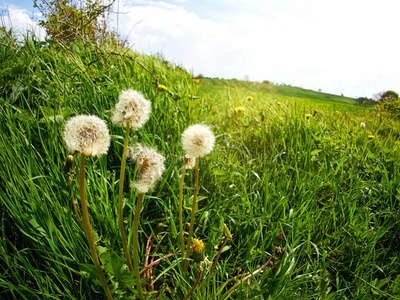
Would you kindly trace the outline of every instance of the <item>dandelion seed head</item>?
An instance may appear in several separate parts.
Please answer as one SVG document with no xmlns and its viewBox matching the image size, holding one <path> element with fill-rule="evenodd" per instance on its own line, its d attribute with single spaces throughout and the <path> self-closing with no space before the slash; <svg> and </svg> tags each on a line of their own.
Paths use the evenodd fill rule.
<svg viewBox="0 0 400 300">
<path fill-rule="evenodd" d="M 164 163 L 165 159 L 162 155 L 158 153 L 156 149 L 144 146 L 140 144 L 136 144 L 132 149 L 132 158 L 136 160 L 138 168 L 138 181 L 131 183 L 131 187 L 135 188 L 139 193 L 146 193 L 154 186 L 156 182 L 160 180 L 165 170 Z"/>
<path fill-rule="evenodd" d="M 141 128 L 148 120 L 150 116 L 151 108 L 151 102 L 145 99 L 143 95 L 139 92 L 132 89 L 124 90 L 120 92 L 119 100 L 116 104 L 111 121 L 115 124 L 122 126 L 126 126 L 127 119 L 130 121 L 130 127 L 135 130 Z"/>
<path fill-rule="evenodd" d="M 110 137 L 108 128 L 105 122 L 96 116 L 80 115 L 70 119 L 66 124 L 63 136 L 69 151 L 73 153 L 78 152 L 88 156 L 97 156 L 107 153 L 110 143 Z"/>
<path fill-rule="evenodd" d="M 213 133 L 209 127 L 205 125 L 201 124 L 190 125 L 183 133 L 182 136 L 182 146 L 186 153 L 193 157 L 202 157 L 208 154 L 213 150 L 215 142 L 215 137 Z"/>
<path fill-rule="evenodd" d="M 363 122 L 362 123 L 361 121 L 360 126 L 364 128 L 366 127 L 366 124 Z"/>
</svg>

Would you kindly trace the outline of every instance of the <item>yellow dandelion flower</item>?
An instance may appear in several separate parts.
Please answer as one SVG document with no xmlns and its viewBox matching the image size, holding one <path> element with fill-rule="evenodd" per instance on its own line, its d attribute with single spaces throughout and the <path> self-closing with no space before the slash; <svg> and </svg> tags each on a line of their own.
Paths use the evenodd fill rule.
<svg viewBox="0 0 400 300">
<path fill-rule="evenodd" d="M 278 101 L 277 104 L 279 106 L 283 105 L 282 104 L 282 103 Z"/>
<path fill-rule="evenodd" d="M 309 119 L 313 117 L 313 115 L 311 114 L 306 114 L 306 119 Z"/>
<path fill-rule="evenodd" d="M 239 113 L 245 110 L 245 108 L 241 106 L 237 107 L 234 109 L 234 111 Z"/>
<path fill-rule="evenodd" d="M 372 140 L 373 138 L 374 140 L 375 136 L 371 134 L 369 136 L 368 134 L 368 139 Z"/>
<path fill-rule="evenodd" d="M 192 245 L 192 248 L 193 258 L 195 262 L 199 262 L 203 260 L 204 258 L 204 251 L 205 247 L 203 241 L 201 240 L 194 239 L 194 241 Z"/>
<path fill-rule="evenodd" d="M 320 111 L 318 109 L 314 108 L 313 112 L 313 116 L 314 116 Z"/>
<path fill-rule="evenodd" d="M 252 101 L 253 99 L 253 97 L 249 96 L 245 99 L 248 101 Z"/>
<path fill-rule="evenodd" d="M 157 85 L 158 89 L 165 91 L 169 90 L 168 89 L 165 85 L 159 84 L 158 83 L 158 87 Z"/>
</svg>

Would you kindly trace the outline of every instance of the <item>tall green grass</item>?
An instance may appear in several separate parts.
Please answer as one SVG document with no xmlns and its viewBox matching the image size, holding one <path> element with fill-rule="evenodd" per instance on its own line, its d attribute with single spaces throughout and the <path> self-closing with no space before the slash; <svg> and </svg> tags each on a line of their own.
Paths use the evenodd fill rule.
<svg viewBox="0 0 400 300">
<path fill-rule="evenodd" d="M 399 121 L 382 111 L 338 102 L 267 94 L 242 87 L 215 88 L 197 85 L 185 70 L 159 57 L 142 55 L 132 52 L 120 52 L 139 61 L 148 71 L 127 56 L 110 55 L 111 49 L 80 45 L 49 44 L 30 39 L 21 44 L 10 40 L 2 33 L 0 56 L 0 163 L 0 194 L 1 232 L 0 255 L 0 297 L 6 299 L 103 299 L 102 288 L 98 281 L 84 234 L 73 213 L 68 179 L 61 170 L 68 154 L 62 138 L 64 120 L 79 114 L 94 114 L 108 122 L 112 141 L 108 156 L 87 160 L 87 202 L 100 256 L 114 299 L 135 299 L 134 278 L 126 269 L 118 226 L 117 209 L 119 170 L 123 145 L 124 129 L 111 124 L 110 115 L 121 89 L 132 88 L 139 90 L 152 102 L 152 116 L 143 128 L 131 135 L 131 142 L 140 141 L 156 147 L 166 156 L 166 173 L 155 190 L 145 196 L 139 229 L 139 256 L 142 267 L 149 235 L 157 236 L 150 254 L 156 259 L 180 251 L 178 209 L 179 187 L 182 164 L 181 133 L 191 124 L 204 122 L 212 127 L 218 139 L 213 153 L 200 161 L 200 185 L 194 235 L 206 243 L 206 255 L 211 262 L 220 249 L 224 222 L 233 234 L 233 239 L 225 245 L 212 279 L 204 277 L 191 299 L 220 299 L 239 279 L 228 281 L 238 275 L 256 271 L 275 253 L 271 265 L 236 288 L 229 297 L 233 299 L 350 299 L 400 299 L 399 232 Z M 197 276 L 197 269 L 192 267 L 187 279 L 179 273 L 180 259 L 176 256 L 164 260 L 153 269 L 156 292 L 148 293 L 148 298 L 179 299 L 188 293 Z M 127 188 L 136 173 L 134 166 L 128 166 L 124 198 L 124 217 L 130 245 L 136 195 Z M 184 224 L 189 222 L 194 173 L 188 171 L 185 179 L 184 200 Z M 168 92 L 157 89 L 154 78 L 168 87 Z M 73 183 L 74 198 L 79 199 L 78 185 Z M 234 111 L 238 105 L 246 108 L 241 114 Z M 319 109 L 313 118 L 305 118 Z M 282 239 L 275 237 L 282 232 Z"/>
</svg>

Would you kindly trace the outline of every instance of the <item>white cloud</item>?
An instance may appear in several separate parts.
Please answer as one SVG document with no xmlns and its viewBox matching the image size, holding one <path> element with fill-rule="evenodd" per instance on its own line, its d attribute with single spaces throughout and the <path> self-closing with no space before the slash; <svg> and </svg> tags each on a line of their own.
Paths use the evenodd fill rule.
<svg viewBox="0 0 400 300">
<path fill-rule="evenodd" d="M 202 18 L 197 14 L 180 6 L 159 1 L 127 2 L 124 7 L 125 16 L 120 18 L 120 24 L 135 23 L 142 20 L 134 29 L 133 41 L 137 50 L 145 52 L 155 52 L 162 51 L 166 58 L 179 62 L 196 73 L 202 73 L 208 76 L 243 78 L 247 74 L 253 81 L 266 79 L 316 89 L 320 88 L 325 91 L 353 96 L 370 96 L 380 90 L 393 89 L 400 85 L 400 62 L 394 37 L 397 27 L 396 14 L 397 2 L 393 0 L 372 1 L 368 0 L 339 0 L 331 1 L 309 0 L 302 1 L 290 0 L 284 4 L 271 0 L 250 0 L 246 1 L 232 0 L 225 0 L 227 12 L 221 12 L 219 18 L 211 20 Z M 162 36 L 164 39 L 150 42 L 146 38 L 148 34 Z M 208 10 L 214 9 L 209 5 Z"/>
<path fill-rule="evenodd" d="M 10 5 L 5 9 L 8 10 L 8 16 L 3 16 L 6 27 L 8 29 L 12 28 L 12 29 L 17 35 L 20 38 L 28 33 L 32 34 L 36 37 L 42 40 L 46 37 L 46 33 L 45 29 L 40 26 L 33 20 L 29 16 L 29 12 L 25 9 L 18 8 L 14 5 Z"/>
</svg>

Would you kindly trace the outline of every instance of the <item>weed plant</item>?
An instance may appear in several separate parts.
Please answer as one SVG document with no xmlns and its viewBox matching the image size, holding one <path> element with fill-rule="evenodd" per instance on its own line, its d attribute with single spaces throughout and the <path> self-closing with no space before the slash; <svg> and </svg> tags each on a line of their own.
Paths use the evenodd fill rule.
<svg viewBox="0 0 400 300">
<path fill-rule="evenodd" d="M 182 299 L 190 295 L 191 299 L 400 299 L 399 232 L 399 121 L 383 111 L 332 101 L 266 94 L 242 87 L 211 88 L 193 81 L 190 74 L 160 57 L 141 55 L 125 49 L 118 54 L 110 54 L 110 49 L 78 44 L 66 45 L 27 39 L 21 44 L 1 32 L 0 72 L 0 180 L 1 241 L 0 246 L 0 298 L 8 299 L 104 299 L 103 289 L 92 261 L 85 234 L 73 210 L 71 188 L 78 204 L 80 200 L 78 180 L 69 185 L 69 177 L 62 172 L 69 153 L 62 138 L 65 121 L 76 115 L 96 115 L 108 124 L 112 142 L 107 155 L 86 158 L 85 180 L 87 204 L 98 255 L 114 299 L 136 299 L 136 281 L 126 263 L 118 220 L 119 179 L 124 146 L 125 128 L 111 123 L 112 112 L 121 90 L 132 88 L 139 91 L 152 102 L 152 113 L 145 125 L 129 136 L 129 145 L 139 141 L 157 149 L 166 157 L 164 177 L 154 189 L 144 195 L 138 230 L 138 254 L 141 270 L 145 264 L 155 266 L 141 274 L 144 296 L 149 299 Z M 204 243 L 205 263 L 191 262 L 187 276 L 182 270 L 179 210 L 180 188 L 183 169 L 181 135 L 190 124 L 204 123 L 211 126 L 216 138 L 214 150 L 198 162 L 199 182 L 193 237 Z M 133 221 L 137 194 L 128 185 L 138 175 L 137 167 L 127 164 L 122 199 L 127 243 L 132 254 Z M 189 169 L 185 172 L 183 191 L 183 225 L 190 222 L 195 172 Z M 239 106 L 245 108 L 239 112 L 234 110 Z"/>
</svg>

